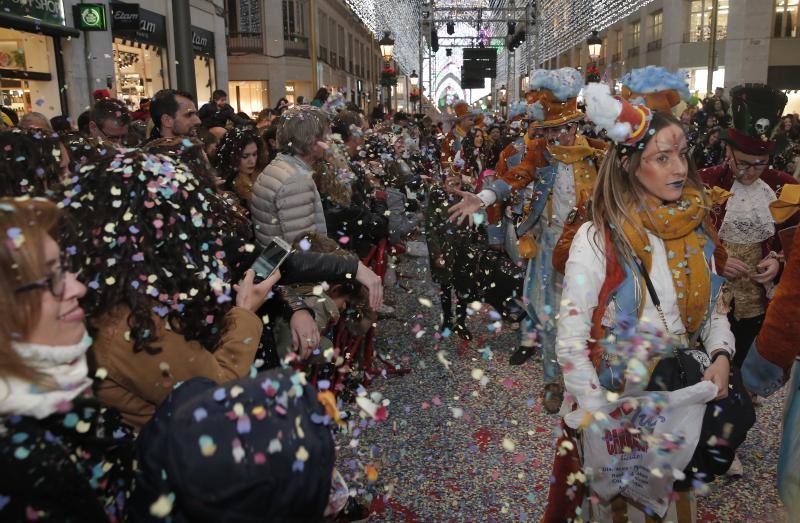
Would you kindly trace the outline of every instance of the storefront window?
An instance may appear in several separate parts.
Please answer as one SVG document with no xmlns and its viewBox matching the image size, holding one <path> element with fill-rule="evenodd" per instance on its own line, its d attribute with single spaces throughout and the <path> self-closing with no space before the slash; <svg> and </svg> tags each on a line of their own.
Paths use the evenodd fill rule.
<svg viewBox="0 0 800 523">
<path fill-rule="evenodd" d="M 775 9 L 774 30 L 773 35 L 778 38 L 785 37 L 798 37 L 798 6 L 800 0 L 776 0 L 775 5 Z"/>
<path fill-rule="evenodd" d="M 228 83 L 228 102 L 238 112 L 244 112 L 254 117 L 263 109 L 270 107 L 268 85 L 268 81 L 232 81 Z"/>
<path fill-rule="evenodd" d="M 142 99 L 150 98 L 158 91 L 165 88 L 164 73 L 166 69 L 164 49 L 148 45 L 132 42 L 127 43 L 115 37 L 113 47 L 117 85 L 117 98 L 124 101 L 129 108 L 136 109 Z"/>
<path fill-rule="evenodd" d="M 215 64 L 214 58 L 207 56 L 199 56 L 195 55 L 194 60 L 196 83 L 196 87 L 198 104 L 211 100 L 212 94 L 216 87 Z"/>
<path fill-rule="evenodd" d="M 39 112 L 51 117 L 61 114 L 59 90 L 52 37 L 15 30 L 2 28 L 0 32 L 0 100 L 3 106 L 10 107 L 20 115 L 32 111 Z"/>
<path fill-rule="evenodd" d="M 691 0 L 690 5 L 689 29 L 685 39 L 686 42 L 700 42 L 710 40 L 713 4 L 713 0 Z M 719 0 L 717 12 L 717 38 L 722 39 L 726 37 L 727 29 L 727 23 L 729 11 L 729 0 Z"/>
</svg>

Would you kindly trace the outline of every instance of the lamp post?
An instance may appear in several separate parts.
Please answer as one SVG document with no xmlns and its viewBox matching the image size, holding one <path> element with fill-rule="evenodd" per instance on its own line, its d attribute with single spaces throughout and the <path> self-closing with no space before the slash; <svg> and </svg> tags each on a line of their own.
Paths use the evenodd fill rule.
<svg viewBox="0 0 800 523">
<path fill-rule="evenodd" d="M 587 83 L 592 82 L 600 82 L 600 77 L 599 70 L 597 66 L 597 63 L 602 54 L 603 43 L 596 30 L 593 30 L 587 40 L 587 45 L 589 52 L 590 63 L 587 69 Z"/>
<path fill-rule="evenodd" d="M 421 93 L 418 94 L 416 90 L 418 86 L 419 82 L 419 76 L 417 75 L 416 70 L 412 70 L 412 72 L 409 76 L 410 81 L 412 88 L 412 97 L 416 96 L 417 97 L 421 98 Z M 419 100 L 416 102 L 412 102 L 414 112 L 419 112 L 418 108 L 419 104 Z"/>
<path fill-rule="evenodd" d="M 499 94 L 500 98 L 499 102 L 501 106 L 501 115 L 505 118 L 507 114 L 506 110 L 507 104 L 507 100 L 506 96 L 507 92 L 506 86 L 504 83 L 499 90 Z"/>
<path fill-rule="evenodd" d="M 386 68 L 388 69 L 393 58 L 394 46 L 395 41 L 392 39 L 389 31 L 385 31 L 383 36 L 379 42 L 378 42 L 381 54 L 386 64 Z M 392 89 L 391 85 L 387 85 L 387 109 L 390 114 L 392 110 L 391 99 Z"/>
</svg>

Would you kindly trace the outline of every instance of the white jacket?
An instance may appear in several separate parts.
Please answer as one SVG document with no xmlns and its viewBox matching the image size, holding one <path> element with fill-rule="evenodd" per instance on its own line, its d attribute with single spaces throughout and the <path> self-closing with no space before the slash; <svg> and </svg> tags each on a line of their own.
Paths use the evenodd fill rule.
<svg viewBox="0 0 800 523">
<path fill-rule="evenodd" d="M 561 305 L 557 323 L 558 330 L 556 347 L 558 363 L 562 366 L 566 390 L 577 400 L 580 407 L 592 411 L 606 403 L 605 390 L 601 387 L 595 368 L 588 355 L 588 343 L 592 322 L 592 315 L 598 304 L 598 296 L 605 279 L 606 264 L 603 235 L 597 234 L 591 221 L 582 225 L 574 237 L 566 266 Z M 671 334 L 678 335 L 687 333 L 680 316 L 663 240 L 647 232 L 652 249 L 652 265 L 650 276 L 660 301 L 665 318 Z M 714 311 L 701 330 L 700 337 L 708 354 L 718 349 L 725 349 L 732 355 L 735 349 L 735 342 L 726 316 Z M 660 317 L 651 300 L 647 298 L 641 320 L 664 330 Z M 614 312 L 610 305 L 608 313 Z"/>
<path fill-rule="evenodd" d="M 327 235 L 326 222 L 320 197 L 313 179 L 310 167 L 300 159 L 290 155 L 278 154 L 257 178 L 252 189 L 251 212 L 257 241 L 262 245 L 267 245 L 273 237 L 277 236 L 291 243 L 304 234 L 315 232 L 323 236 Z"/>
</svg>

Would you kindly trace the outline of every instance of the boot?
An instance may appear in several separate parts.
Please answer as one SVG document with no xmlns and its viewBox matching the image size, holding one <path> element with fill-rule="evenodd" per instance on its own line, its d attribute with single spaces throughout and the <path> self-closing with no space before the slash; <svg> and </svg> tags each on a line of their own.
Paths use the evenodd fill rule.
<svg viewBox="0 0 800 523">
<path fill-rule="evenodd" d="M 547 413 L 552 414 L 556 414 L 560 409 L 563 399 L 563 386 L 559 383 L 555 383 L 553 384 L 546 384 L 543 395 L 543 405 Z"/>
<path fill-rule="evenodd" d="M 520 345 L 512 354 L 509 359 L 509 365 L 516 366 L 524 364 L 527 360 L 531 358 L 535 352 L 535 346 L 528 346 Z"/>
<path fill-rule="evenodd" d="M 463 300 L 459 300 L 456 307 L 458 316 L 456 320 L 455 331 L 463 340 L 470 341 L 474 338 L 466 326 L 467 313 L 466 310 L 466 304 Z"/>
</svg>

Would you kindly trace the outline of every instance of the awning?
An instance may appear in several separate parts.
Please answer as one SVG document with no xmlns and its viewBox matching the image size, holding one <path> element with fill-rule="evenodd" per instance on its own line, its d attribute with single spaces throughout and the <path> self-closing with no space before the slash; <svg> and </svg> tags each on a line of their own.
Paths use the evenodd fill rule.
<svg viewBox="0 0 800 523">
<path fill-rule="evenodd" d="M 70 27 L 43 22 L 37 19 L 20 17 L 0 12 L 0 26 L 24 31 L 34 33 L 41 33 L 49 36 L 72 37 L 80 37 L 82 33 L 78 30 Z"/>
</svg>

